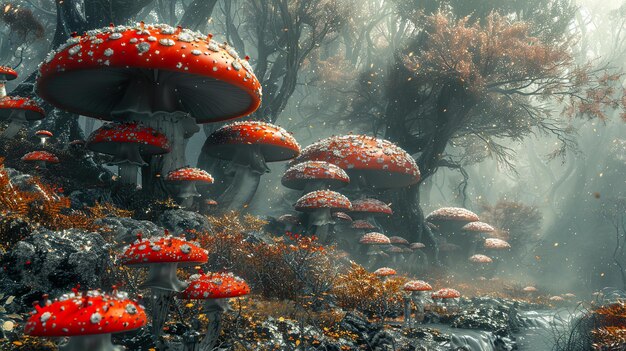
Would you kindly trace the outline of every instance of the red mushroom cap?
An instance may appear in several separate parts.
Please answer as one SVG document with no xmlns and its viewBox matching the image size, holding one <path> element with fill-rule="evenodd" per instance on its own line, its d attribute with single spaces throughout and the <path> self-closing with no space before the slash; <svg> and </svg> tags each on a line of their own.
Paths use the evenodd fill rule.
<svg viewBox="0 0 626 351">
<path fill-rule="evenodd" d="M 17 72 L 12 68 L 8 66 L 0 66 L 0 80 L 3 81 L 7 81 L 16 79 L 18 76 Z"/>
<path fill-rule="evenodd" d="M 422 249 L 426 247 L 423 243 L 417 242 L 413 242 L 415 243 L 411 243 L 409 247 L 411 248 L 409 249 L 415 250 Z"/>
<path fill-rule="evenodd" d="M 207 262 L 208 258 L 208 252 L 200 247 L 196 243 L 190 242 L 182 238 L 169 236 L 163 237 L 154 237 L 147 239 L 139 239 L 132 244 L 125 248 L 124 252 L 120 258 L 121 263 L 127 265 L 144 265 L 156 263 L 173 263 L 177 262 L 190 264 Z"/>
<path fill-rule="evenodd" d="M 179 293 L 179 296 L 184 299 L 210 299 L 231 298 L 246 295 L 250 293 L 250 289 L 248 285 L 243 279 L 236 276 L 231 273 L 209 273 L 200 275 L 198 274 L 190 276 L 188 280 L 189 285 L 185 290 Z"/>
<path fill-rule="evenodd" d="M 495 228 L 494 228 L 490 225 L 486 223 L 478 221 L 474 222 L 471 222 L 465 225 L 461 228 L 464 231 L 468 232 L 485 233 L 489 233 L 495 231 Z"/>
<path fill-rule="evenodd" d="M 387 267 L 381 267 L 372 273 L 378 276 L 389 276 L 396 275 L 397 273 L 394 269 Z"/>
<path fill-rule="evenodd" d="M 345 135 L 332 137 L 321 140 L 303 149 L 301 155 L 295 159 L 294 164 L 306 161 L 326 161 L 341 167 L 349 174 L 353 174 L 365 178 L 368 185 L 378 188 L 390 188 L 403 187 L 418 183 L 420 179 L 420 173 L 417 165 L 412 157 L 405 151 L 389 141 L 362 135 Z"/>
<path fill-rule="evenodd" d="M 68 144 L 73 146 L 84 145 L 85 143 L 85 141 L 78 139 L 72 141 Z"/>
<path fill-rule="evenodd" d="M 170 148 L 170 144 L 165 135 L 151 128 L 139 123 L 132 122 L 130 123 L 108 123 L 99 128 L 90 135 L 87 141 L 88 148 L 93 151 L 105 154 L 119 154 L 119 146 L 122 144 L 141 144 L 139 153 L 143 155 L 155 155 L 169 152 Z"/>
<path fill-rule="evenodd" d="M 339 220 L 343 222 L 349 223 L 353 222 L 352 218 L 347 214 L 343 212 L 334 212 L 333 214 L 332 212 L 332 217 Z"/>
<path fill-rule="evenodd" d="M 411 280 L 404 284 L 403 289 L 403 290 L 408 291 L 430 291 L 432 290 L 432 286 L 428 283 L 424 281 L 420 280 Z"/>
<path fill-rule="evenodd" d="M 139 25 L 108 27 L 87 31 L 84 35 L 72 37 L 56 51 L 51 52 L 41 66 L 36 88 L 38 95 L 60 109 L 104 120 L 111 120 L 113 112 L 123 96 L 119 89 L 128 82 L 140 76 L 142 70 L 156 70 L 166 73 L 176 99 L 176 109 L 190 113 L 199 124 L 231 119 L 248 115 L 259 107 L 261 100 L 261 86 L 247 60 L 241 60 L 233 48 L 225 44 L 219 44 L 203 34 L 184 29 L 177 29 L 167 25 Z M 163 107 L 166 112 L 175 112 Z"/>
<path fill-rule="evenodd" d="M 371 198 L 367 198 L 363 199 L 357 199 L 352 202 L 353 206 L 352 213 L 363 213 L 385 215 L 392 215 L 393 212 L 390 206 L 379 200 Z"/>
<path fill-rule="evenodd" d="M 492 263 L 493 261 L 491 258 L 485 255 L 479 254 L 475 254 L 469 258 L 469 261 L 475 263 L 479 263 L 483 264 Z"/>
<path fill-rule="evenodd" d="M 433 223 L 438 222 L 446 222 L 450 221 L 463 222 L 475 222 L 479 220 L 479 217 L 473 212 L 463 208 L 451 207 L 443 207 L 432 212 L 426 217 L 426 221 Z"/>
<path fill-rule="evenodd" d="M 404 245 L 409 245 L 410 243 L 405 239 L 401 237 L 397 236 L 392 236 L 390 237 L 389 237 L 391 244 Z"/>
<path fill-rule="evenodd" d="M 334 191 L 326 190 L 317 190 L 309 193 L 303 196 L 296 202 L 295 207 L 296 210 L 302 212 L 308 212 L 317 210 L 323 208 L 328 208 L 332 210 L 351 210 L 351 203 L 349 199 L 343 195 Z"/>
<path fill-rule="evenodd" d="M 365 220 L 356 220 L 352 222 L 351 228 L 356 229 L 361 229 L 370 230 L 378 228 L 366 220 Z"/>
<path fill-rule="evenodd" d="M 217 206 L 218 204 L 218 202 L 216 200 L 212 199 L 206 199 L 205 202 L 206 205 L 213 206 Z"/>
<path fill-rule="evenodd" d="M 11 113 L 16 110 L 24 112 L 24 116 L 26 120 L 30 121 L 35 120 L 40 120 L 45 117 L 45 113 L 43 109 L 31 99 L 25 97 L 13 96 L 6 96 L 1 98 L 0 99 L 0 119 L 5 120 L 11 117 Z"/>
<path fill-rule="evenodd" d="M 305 189 L 307 183 L 314 181 L 323 182 L 331 189 L 336 189 L 347 185 L 350 181 L 350 179 L 346 172 L 341 168 L 333 164 L 322 161 L 306 161 L 290 167 L 284 174 L 281 180 L 282 185 L 290 189 L 301 190 Z"/>
<path fill-rule="evenodd" d="M 37 161 L 41 161 L 54 164 L 59 163 L 59 159 L 53 154 L 49 152 L 45 151 L 35 151 L 25 154 L 21 159 L 22 161 L 31 162 Z"/>
<path fill-rule="evenodd" d="M 210 174 L 203 170 L 196 168 L 185 167 L 183 168 L 177 169 L 169 172 L 166 177 L 166 181 L 177 182 L 186 182 L 193 181 L 206 183 L 211 184 L 215 181 Z"/>
<path fill-rule="evenodd" d="M 260 151 L 263 155 L 266 162 L 282 161 L 294 158 L 300 153 L 300 146 L 292 135 L 282 128 L 273 124 L 257 121 L 247 121 L 243 122 L 236 122 L 222 127 L 215 131 L 208 137 L 203 147 L 203 152 L 214 157 L 230 160 L 236 155 L 236 149 L 241 148 L 259 147 Z"/>
<path fill-rule="evenodd" d="M 39 130 L 35 132 L 36 137 L 37 136 L 44 137 L 52 137 L 53 135 L 53 133 L 47 130 Z"/>
<path fill-rule="evenodd" d="M 43 306 L 35 305 L 35 310 L 25 325 L 25 334 L 36 336 L 57 337 L 115 333 L 137 329 L 147 324 L 147 318 L 143 307 L 136 302 L 127 298 L 127 294 L 118 292 L 112 295 L 103 294 L 98 291 L 89 291 L 85 295 L 67 294 L 56 300 Z"/>
<path fill-rule="evenodd" d="M 372 245 L 385 245 L 390 244 L 390 241 L 388 237 L 383 234 L 375 232 L 365 233 L 359 240 L 360 245 L 361 244 Z"/>
<path fill-rule="evenodd" d="M 432 294 L 432 298 L 435 299 L 445 299 L 458 298 L 461 296 L 460 292 L 454 289 L 450 288 L 444 288 L 439 290 Z"/>
<path fill-rule="evenodd" d="M 485 240 L 484 244 L 484 248 L 488 249 L 501 250 L 507 249 L 511 248 L 510 244 L 507 242 L 503 240 L 495 238 L 489 238 Z"/>
</svg>

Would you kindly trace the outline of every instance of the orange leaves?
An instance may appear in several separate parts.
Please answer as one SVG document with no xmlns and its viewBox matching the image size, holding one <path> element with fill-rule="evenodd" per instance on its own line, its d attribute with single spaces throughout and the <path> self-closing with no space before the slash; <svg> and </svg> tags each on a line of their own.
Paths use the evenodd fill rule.
<svg viewBox="0 0 626 351">
<path fill-rule="evenodd" d="M 469 16 L 456 21 L 443 14 L 439 13 L 426 18 L 427 23 L 425 31 L 428 38 L 419 54 L 410 57 L 406 54 L 403 58 L 406 68 L 418 75 L 423 74 L 434 75 L 443 79 L 448 78 L 458 79 L 461 84 L 477 94 L 491 86 L 517 87 L 524 86 L 535 79 L 554 76 L 558 71 L 573 61 L 565 43 L 547 43 L 530 34 L 528 23 L 518 21 L 512 22 L 507 18 L 496 13 L 491 14 L 482 22 L 469 23 Z"/>
</svg>

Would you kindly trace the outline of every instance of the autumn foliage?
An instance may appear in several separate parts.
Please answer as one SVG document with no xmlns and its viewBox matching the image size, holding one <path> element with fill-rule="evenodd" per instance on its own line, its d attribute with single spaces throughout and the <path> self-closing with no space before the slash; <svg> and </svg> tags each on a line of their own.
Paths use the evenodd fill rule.
<svg viewBox="0 0 626 351">
<path fill-rule="evenodd" d="M 108 215 L 131 216 L 131 212 L 118 209 L 108 204 L 98 204 L 93 207 L 88 207 L 80 211 L 71 209 L 70 199 L 62 194 L 62 189 L 48 184 L 36 177 L 29 178 L 27 191 L 14 185 L 10 180 L 7 172 L 4 168 L 2 160 L 0 158 L 0 244 L 6 248 L 21 239 L 19 233 L 26 234 L 35 229 L 42 227 L 52 230 L 61 230 L 75 228 L 92 231 L 97 229 L 93 222 Z"/>
</svg>

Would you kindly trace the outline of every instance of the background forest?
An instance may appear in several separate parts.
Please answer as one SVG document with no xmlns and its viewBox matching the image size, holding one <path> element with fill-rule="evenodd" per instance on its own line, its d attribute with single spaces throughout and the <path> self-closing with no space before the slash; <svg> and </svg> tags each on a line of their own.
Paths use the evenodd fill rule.
<svg viewBox="0 0 626 351">
<path fill-rule="evenodd" d="M 294 134 L 303 146 L 335 134 L 362 133 L 391 140 L 413 155 L 422 171 L 422 182 L 405 192 L 383 194 L 399 213 L 394 222 L 383 223 L 387 231 L 417 240 L 427 236 L 422 215 L 442 206 L 467 207 L 498 228 L 516 250 L 508 269 L 517 273 L 523 272 L 539 283 L 558 284 L 567 288 L 623 286 L 625 202 L 626 190 L 626 135 L 623 63 L 626 56 L 626 4 L 620 1 L 516 0 L 483 1 L 445 0 L 288 0 L 63 0 L 22 0 L 1 4 L 0 63 L 20 69 L 21 79 L 7 84 L 9 95 L 32 95 L 36 68 L 49 52 L 76 32 L 127 22 L 165 23 L 213 34 L 247 55 L 263 87 L 263 105 L 251 118 L 277 123 Z M 284 166 L 270 166 L 272 173 L 264 178 L 250 211 L 279 217 L 298 197 L 279 185 Z M 97 121 L 55 111 L 35 129 L 50 129 L 61 143 L 83 138 L 100 125 Z M 192 138 L 187 149 L 187 159 L 210 171 L 218 180 L 229 178 L 215 162 L 200 154 L 205 137 L 222 124 L 210 124 Z M 217 193 L 224 189 L 218 183 L 212 190 Z"/>
</svg>

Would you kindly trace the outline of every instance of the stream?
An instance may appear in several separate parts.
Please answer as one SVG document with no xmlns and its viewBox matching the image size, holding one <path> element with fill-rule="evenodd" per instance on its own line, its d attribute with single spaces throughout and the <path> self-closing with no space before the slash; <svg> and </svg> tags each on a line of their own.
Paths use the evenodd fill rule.
<svg viewBox="0 0 626 351">
<path fill-rule="evenodd" d="M 553 310 L 520 311 L 519 316 L 523 321 L 523 325 L 518 333 L 513 334 L 517 341 L 506 339 L 502 340 L 498 340 L 492 332 L 475 329 L 454 328 L 448 325 L 436 323 L 432 323 L 424 324 L 425 327 L 437 329 L 443 333 L 448 334 L 452 336 L 452 340 L 444 346 L 450 348 L 465 347 L 472 351 L 497 351 L 512 350 L 515 343 L 517 344 L 517 350 L 548 351 L 553 349 L 555 331 L 562 331 L 567 329 L 571 320 L 580 314 L 570 309 L 557 309 Z"/>
</svg>

